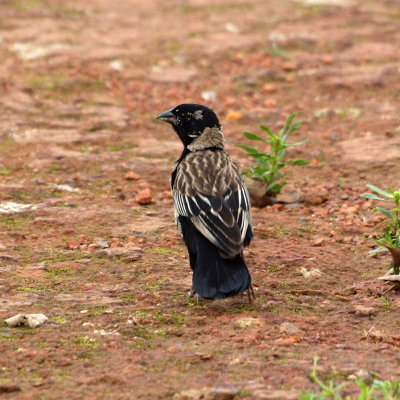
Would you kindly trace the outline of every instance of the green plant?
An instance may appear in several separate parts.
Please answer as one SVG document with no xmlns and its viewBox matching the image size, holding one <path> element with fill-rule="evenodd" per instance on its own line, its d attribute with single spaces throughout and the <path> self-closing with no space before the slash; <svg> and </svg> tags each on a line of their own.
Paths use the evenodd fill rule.
<svg viewBox="0 0 400 400">
<path fill-rule="evenodd" d="M 359 387 L 360 391 L 355 399 L 360 400 L 376 400 L 380 399 L 387 400 L 395 400 L 399 398 L 400 392 L 400 382 L 394 382 L 378 380 L 375 379 L 371 384 L 365 382 L 365 381 L 361 379 L 356 381 L 357 386 Z M 310 375 L 311 380 L 318 384 L 318 385 L 322 391 L 321 393 L 303 392 L 300 395 L 300 400 L 326 400 L 330 399 L 337 400 L 350 400 L 355 398 L 350 396 L 343 397 L 341 393 L 345 383 L 343 382 L 337 385 L 336 386 L 332 379 L 327 383 L 323 382 L 317 375 L 317 366 L 319 358 L 315 355 L 313 369 Z"/>
<path fill-rule="evenodd" d="M 369 253 L 373 253 L 385 251 L 390 251 L 392 255 L 393 261 L 389 266 L 394 269 L 394 274 L 399 275 L 400 259 L 400 190 L 394 191 L 389 188 L 386 191 L 368 183 L 367 187 L 377 194 L 364 193 L 361 196 L 367 199 L 374 200 L 384 201 L 392 203 L 392 209 L 389 210 L 381 207 L 375 207 L 371 212 L 376 212 L 378 211 L 387 218 L 384 223 L 383 233 L 374 241 L 380 246 Z"/>
<path fill-rule="evenodd" d="M 296 114 L 291 114 L 287 120 L 285 125 L 277 135 L 273 134 L 267 126 L 260 125 L 260 127 L 267 135 L 266 139 L 249 132 L 244 132 L 244 136 L 251 140 L 260 141 L 268 145 L 270 149 L 265 153 L 260 152 L 255 148 L 240 144 L 236 145 L 246 151 L 247 155 L 255 159 L 259 165 L 250 165 L 248 170 L 244 170 L 243 174 L 249 177 L 262 182 L 266 184 L 266 192 L 273 195 L 279 194 L 282 188 L 287 182 L 285 181 L 278 182 L 284 175 L 282 168 L 287 165 L 307 165 L 310 161 L 302 159 L 296 159 L 284 160 L 286 149 L 291 146 L 300 146 L 309 140 L 306 140 L 291 144 L 287 143 L 290 133 L 300 128 L 302 121 L 298 121 L 291 124 Z"/>
</svg>

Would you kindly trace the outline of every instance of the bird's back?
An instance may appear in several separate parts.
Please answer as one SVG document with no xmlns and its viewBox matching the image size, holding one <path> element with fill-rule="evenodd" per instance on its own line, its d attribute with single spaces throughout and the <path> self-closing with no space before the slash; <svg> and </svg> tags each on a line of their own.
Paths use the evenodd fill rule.
<svg viewBox="0 0 400 400">
<path fill-rule="evenodd" d="M 211 196 L 223 196 L 229 187 L 233 191 L 237 191 L 242 179 L 236 166 L 226 152 L 221 149 L 206 149 L 201 151 L 191 152 L 181 161 L 177 168 L 176 180 L 173 187 L 190 195 L 194 195 L 196 191 Z"/>
<path fill-rule="evenodd" d="M 252 236 L 249 196 L 238 169 L 227 153 L 220 149 L 207 149 L 187 154 L 177 167 L 172 189 L 175 205 L 176 214 L 184 217 L 188 217 L 197 230 L 201 233 L 217 247 L 226 258 L 233 258 L 242 252 L 243 244 L 248 245 Z"/>
</svg>

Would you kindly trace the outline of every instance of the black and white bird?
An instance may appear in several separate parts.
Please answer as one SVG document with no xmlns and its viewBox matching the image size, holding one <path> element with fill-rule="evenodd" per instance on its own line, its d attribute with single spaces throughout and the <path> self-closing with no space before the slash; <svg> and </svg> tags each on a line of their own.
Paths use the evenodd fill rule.
<svg viewBox="0 0 400 400">
<path fill-rule="evenodd" d="M 220 123 L 214 111 L 204 106 L 195 104 L 182 104 L 161 114 L 156 118 L 171 124 L 185 147 L 171 176 L 171 187 L 174 201 L 176 222 L 189 253 L 190 265 L 193 271 L 192 288 L 190 294 L 209 299 L 222 299 L 240 294 L 247 290 L 249 298 L 254 295 L 250 274 L 243 257 L 243 248 L 249 244 L 253 236 L 249 195 L 238 168 L 224 149 L 225 140 Z"/>
</svg>

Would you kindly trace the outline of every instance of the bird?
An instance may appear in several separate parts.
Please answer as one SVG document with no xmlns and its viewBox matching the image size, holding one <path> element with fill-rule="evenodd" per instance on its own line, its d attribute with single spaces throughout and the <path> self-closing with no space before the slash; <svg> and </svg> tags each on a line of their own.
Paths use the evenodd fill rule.
<svg viewBox="0 0 400 400">
<path fill-rule="evenodd" d="M 249 194 L 238 168 L 224 148 L 225 140 L 221 125 L 215 112 L 206 106 L 197 104 L 181 104 L 158 115 L 156 119 L 170 123 L 183 144 L 183 150 L 171 175 L 171 189 L 174 202 L 175 220 L 188 251 L 190 266 L 193 272 L 191 289 L 188 294 L 192 297 L 196 296 L 198 302 L 199 296 L 205 299 L 222 299 L 235 296 L 246 291 L 250 302 L 255 298 L 251 277 L 244 259 L 243 249 L 250 244 L 253 234 Z"/>
</svg>

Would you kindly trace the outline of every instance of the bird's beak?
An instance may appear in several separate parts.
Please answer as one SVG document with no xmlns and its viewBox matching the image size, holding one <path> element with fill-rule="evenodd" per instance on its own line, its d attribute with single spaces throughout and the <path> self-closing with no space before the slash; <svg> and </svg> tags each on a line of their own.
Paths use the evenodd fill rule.
<svg viewBox="0 0 400 400">
<path fill-rule="evenodd" d="M 173 108 L 170 109 L 162 113 L 155 118 L 164 121 L 168 123 L 173 124 L 174 116 L 174 115 L 172 112 Z"/>
</svg>

